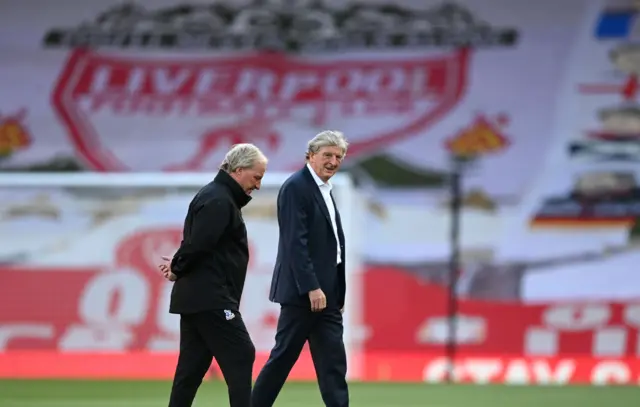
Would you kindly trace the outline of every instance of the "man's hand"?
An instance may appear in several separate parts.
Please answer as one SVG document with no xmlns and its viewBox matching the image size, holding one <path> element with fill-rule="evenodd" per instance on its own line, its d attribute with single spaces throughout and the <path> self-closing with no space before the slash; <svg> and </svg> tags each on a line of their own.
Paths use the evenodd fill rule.
<svg viewBox="0 0 640 407">
<path fill-rule="evenodd" d="M 326 297 L 324 293 L 321 289 L 317 289 L 309 292 L 309 297 L 311 305 L 311 310 L 314 312 L 319 312 L 325 309 L 327 304 Z"/>
<path fill-rule="evenodd" d="M 162 259 L 166 262 L 164 263 L 163 263 L 158 266 L 163 275 L 164 278 L 170 281 L 176 281 L 177 277 L 174 273 L 171 272 L 171 268 L 170 267 L 172 259 L 171 257 L 166 256 L 162 256 Z"/>
</svg>

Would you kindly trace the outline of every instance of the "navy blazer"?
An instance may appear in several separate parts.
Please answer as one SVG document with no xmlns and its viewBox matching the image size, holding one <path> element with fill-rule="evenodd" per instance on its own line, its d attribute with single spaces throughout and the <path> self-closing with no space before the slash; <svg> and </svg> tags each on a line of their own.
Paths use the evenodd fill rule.
<svg viewBox="0 0 640 407">
<path fill-rule="evenodd" d="M 344 307 L 346 288 L 345 265 L 345 240 L 340 216 L 336 204 L 336 218 L 342 262 L 336 266 L 337 258 L 337 246 L 329 212 L 321 192 L 306 164 L 302 169 L 290 176 L 281 187 L 277 200 L 277 212 L 279 228 L 279 239 L 278 250 L 270 292 L 270 300 L 283 305 L 310 306 L 308 293 L 321 287 L 327 298 L 327 307 L 336 307 L 340 308 Z"/>
</svg>

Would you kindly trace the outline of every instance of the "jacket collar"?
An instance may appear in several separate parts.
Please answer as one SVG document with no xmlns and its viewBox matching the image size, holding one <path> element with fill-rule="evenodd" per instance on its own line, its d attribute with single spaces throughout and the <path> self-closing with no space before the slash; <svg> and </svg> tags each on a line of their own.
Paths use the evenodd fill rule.
<svg viewBox="0 0 640 407">
<path fill-rule="evenodd" d="M 251 201 L 252 197 L 246 194 L 245 192 L 235 179 L 232 178 L 225 170 L 220 170 L 214 179 L 214 183 L 224 185 L 227 187 L 231 194 L 232 199 L 239 208 L 243 208 L 245 206 Z"/>
<path fill-rule="evenodd" d="M 330 181 L 324 182 L 316 173 L 310 165 L 311 164 L 307 163 L 306 168 L 309 173 L 318 187 L 321 187 L 326 185 L 329 189 L 330 190 L 332 189 L 332 185 Z"/>
<path fill-rule="evenodd" d="M 308 165 L 304 164 L 306 165 L 300 170 L 307 182 L 315 186 L 319 186 L 318 185 L 311 172 Z"/>
</svg>

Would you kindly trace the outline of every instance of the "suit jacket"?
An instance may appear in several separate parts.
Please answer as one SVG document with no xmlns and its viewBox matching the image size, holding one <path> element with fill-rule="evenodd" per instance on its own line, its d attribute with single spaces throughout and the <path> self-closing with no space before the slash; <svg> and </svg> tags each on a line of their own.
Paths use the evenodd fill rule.
<svg viewBox="0 0 640 407">
<path fill-rule="evenodd" d="M 344 307 L 346 289 L 345 266 L 345 242 L 341 219 L 334 201 L 342 263 L 336 266 L 337 252 L 337 244 L 328 209 L 321 192 L 306 164 L 302 169 L 296 172 L 285 181 L 279 192 L 277 200 L 277 212 L 279 228 L 279 237 L 278 250 L 270 292 L 270 300 L 283 305 L 310 306 L 308 293 L 321 287 L 327 298 L 327 307 Z"/>
</svg>

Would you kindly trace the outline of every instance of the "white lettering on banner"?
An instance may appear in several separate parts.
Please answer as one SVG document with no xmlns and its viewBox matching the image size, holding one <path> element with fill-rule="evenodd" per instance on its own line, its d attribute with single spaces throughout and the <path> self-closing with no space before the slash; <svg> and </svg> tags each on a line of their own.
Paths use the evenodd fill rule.
<svg viewBox="0 0 640 407">
<path fill-rule="evenodd" d="M 218 96 L 222 91 L 229 96 L 256 97 L 264 102 L 283 101 L 291 101 L 311 91 L 321 91 L 323 95 L 330 99 L 348 95 L 364 94 L 377 94 L 381 92 L 401 92 L 409 95 L 421 90 L 417 96 L 426 96 L 438 89 L 430 89 L 428 81 L 430 72 L 429 67 L 400 67 L 335 69 L 326 71 L 295 71 L 283 73 L 254 68 L 241 68 L 237 74 L 222 68 L 182 68 L 176 72 L 172 72 L 167 68 L 156 67 L 152 68 L 134 67 L 124 71 L 115 69 L 109 66 L 100 66 L 94 70 L 88 93 L 96 95 L 107 93 L 159 95 L 208 96 Z"/>
<path fill-rule="evenodd" d="M 565 304 L 548 307 L 543 313 L 542 318 L 544 324 L 558 330 L 567 331 L 579 331 L 590 330 L 604 325 L 609 321 L 611 313 L 610 308 L 607 304 L 591 304 L 583 305 Z"/>
<path fill-rule="evenodd" d="M 283 100 L 292 100 L 297 95 L 302 92 L 314 89 L 318 84 L 318 76 L 311 73 L 294 73 L 284 77 L 281 88 L 280 95 Z"/>
<path fill-rule="evenodd" d="M 487 322 L 485 318 L 475 315 L 458 315 L 455 321 L 456 327 L 454 341 L 460 345 L 477 344 L 483 343 L 486 339 L 487 332 Z M 449 341 L 451 334 L 449 325 L 450 321 L 448 317 L 443 314 L 438 316 L 430 316 L 425 319 L 416 330 L 416 342 L 420 344 L 435 344 L 433 343 L 443 344 Z"/>
<path fill-rule="evenodd" d="M 221 77 L 221 73 L 216 71 L 212 69 L 203 69 L 197 77 L 195 83 L 193 91 L 195 95 L 200 95 L 204 94 L 209 93 L 213 86 L 217 80 L 224 80 L 224 77 Z"/>
<path fill-rule="evenodd" d="M 371 94 L 381 92 L 400 92 L 404 90 L 403 87 L 411 83 L 405 76 L 405 72 L 397 68 L 384 71 L 378 68 L 368 72 L 364 72 L 360 70 L 352 69 L 344 71 L 338 71 L 330 72 L 327 76 L 324 85 L 325 92 L 329 94 L 337 94 L 345 90 L 350 93 L 366 92 Z"/>
<path fill-rule="evenodd" d="M 277 78 L 275 75 L 265 70 L 250 69 L 246 69 L 240 72 L 238 80 L 234 91 L 231 93 L 236 96 L 249 97 L 252 95 L 256 96 L 258 100 L 265 102 L 272 97 L 272 90 L 275 85 Z"/>
<path fill-rule="evenodd" d="M 19 324 L 4 324 L 0 325 L 0 352 L 6 351 L 12 340 L 21 339 L 53 339 L 55 332 L 53 325 L 49 324 L 17 323 Z"/>
<path fill-rule="evenodd" d="M 637 342 L 634 347 L 636 355 L 640 355 L 640 336 L 637 332 L 640 328 L 640 304 L 629 304 L 624 306 L 621 324 L 611 324 L 612 316 L 612 305 L 597 302 L 596 304 L 563 304 L 550 306 L 542 314 L 542 326 L 536 326 L 528 328 L 525 334 L 525 341 L 524 348 L 527 355 L 538 356 L 554 356 L 561 353 L 560 344 L 562 334 L 581 332 L 592 333 L 592 356 L 605 357 L 621 357 L 626 355 L 628 351 L 628 338 L 632 332 L 636 330 Z"/>
<path fill-rule="evenodd" d="M 121 271 L 100 273 L 91 278 L 87 283 L 78 300 L 78 314 L 82 322 L 69 326 L 59 339 L 59 349 L 64 350 L 86 350 L 123 351 L 140 339 L 141 331 L 149 332 L 148 342 L 144 345 L 146 349 L 158 351 L 176 350 L 179 346 L 179 317 L 168 313 L 170 294 L 174 284 L 163 280 L 157 297 L 151 297 L 152 289 L 144 274 L 133 269 L 126 269 Z M 149 314 L 154 301 L 158 301 L 154 316 Z"/>
<path fill-rule="evenodd" d="M 62 351 L 125 351 L 135 338 L 134 332 L 130 327 L 121 325 L 110 324 L 101 326 L 91 325 L 73 325 L 68 328 L 59 340 L 58 349 Z"/>
<path fill-rule="evenodd" d="M 467 363 L 451 363 L 446 359 L 442 358 L 428 364 L 425 368 L 423 375 L 425 381 L 433 383 L 442 382 L 446 377 L 448 371 L 452 372 L 453 379 L 460 382 L 466 378 L 473 380 L 474 383 L 483 384 L 488 383 L 500 373 L 501 369 L 501 362 L 496 359 L 480 359 Z"/>
<path fill-rule="evenodd" d="M 576 368 L 575 362 L 571 360 L 559 360 L 554 370 L 548 361 L 542 360 L 527 361 L 518 359 L 504 363 L 500 358 L 479 358 L 477 359 L 470 359 L 454 362 L 453 366 L 453 379 L 458 382 L 470 382 L 478 384 L 485 384 L 493 382 L 503 382 L 509 384 L 565 384 L 570 383 Z M 433 383 L 443 382 L 446 377 L 450 364 L 447 359 L 442 358 L 434 361 L 425 366 L 423 377 L 425 381 Z"/>
<path fill-rule="evenodd" d="M 129 96 L 106 94 L 92 97 L 88 102 L 88 108 L 92 114 L 106 109 L 112 114 L 121 116 L 140 115 L 164 116 L 168 115 L 185 116 L 199 116 L 215 114 L 241 114 L 249 115 L 257 120 L 287 118 L 294 116 L 310 116 L 314 122 L 325 116 L 338 117 L 364 116 L 374 114 L 404 114 L 410 112 L 415 108 L 412 101 L 408 99 L 397 99 L 373 100 L 369 101 L 348 99 L 332 102 L 313 102 L 304 105 L 284 104 L 271 105 L 259 102 L 228 99 L 179 97 L 162 98 L 146 95 Z"/>
<path fill-rule="evenodd" d="M 268 69 L 238 66 L 234 69 L 224 66 L 216 68 L 200 67 L 175 69 L 159 67 L 137 67 L 100 65 L 93 70 L 87 90 L 92 99 L 89 108 L 93 113 L 106 109 L 116 114 L 159 114 L 202 115 L 214 113 L 245 111 L 268 118 L 283 117 L 291 114 L 291 109 L 317 104 L 335 115 L 350 116 L 384 111 L 391 112 L 407 112 L 414 108 L 412 101 L 444 92 L 444 83 L 430 83 L 429 79 L 434 68 L 415 64 L 406 66 L 334 68 L 314 67 L 311 71 L 308 67 L 281 72 Z M 394 96 L 381 100 L 378 96 L 382 93 Z M 271 113 L 262 112 L 270 106 Z"/>
<path fill-rule="evenodd" d="M 90 84 L 89 93 L 100 93 L 106 91 L 108 88 L 111 70 L 110 68 L 106 67 L 100 67 L 94 71 L 92 80 Z"/>
<path fill-rule="evenodd" d="M 592 369 L 591 384 L 597 385 L 620 384 L 629 384 L 632 379 L 631 377 L 631 373 L 626 363 L 618 361 L 605 361 L 599 363 Z"/>
<path fill-rule="evenodd" d="M 147 309 L 149 301 L 149 291 L 146 280 L 138 272 L 131 270 L 101 273 L 92 278 L 85 288 L 79 300 L 79 313 L 83 322 L 87 324 L 123 324 L 134 325 L 143 322 L 147 314 Z"/>
<path fill-rule="evenodd" d="M 130 270 L 124 270 L 115 272 L 104 272 L 97 275 L 88 282 L 79 300 L 79 313 L 82 323 L 77 325 L 70 326 L 60 338 L 59 344 L 60 350 L 124 350 L 135 338 L 132 327 L 143 322 L 148 312 L 149 294 L 148 282 L 137 272 Z"/>
<path fill-rule="evenodd" d="M 175 93 L 191 76 L 189 71 L 185 69 L 181 69 L 174 75 L 172 77 L 167 69 L 159 68 L 153 72 L 153 83 L 154 83 L 156 92 L 162 95 L 170 95 Z"/>
</svg>

